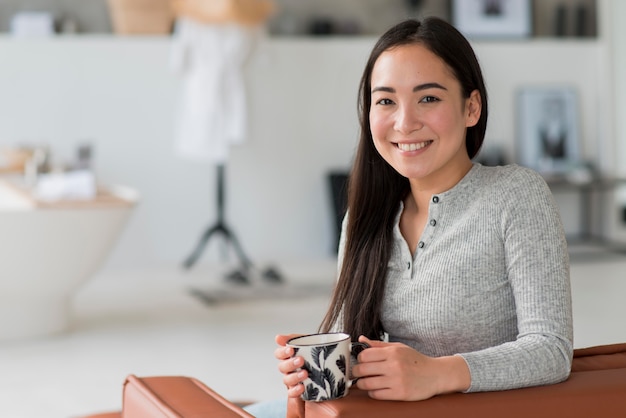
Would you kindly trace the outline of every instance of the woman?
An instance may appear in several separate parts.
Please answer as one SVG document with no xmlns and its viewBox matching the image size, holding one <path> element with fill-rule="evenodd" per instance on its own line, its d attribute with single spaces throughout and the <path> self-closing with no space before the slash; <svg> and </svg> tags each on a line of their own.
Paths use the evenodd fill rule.
<svg viewBox="0 0 626 418">
<path fill-rule="evenodd" d="M 441 393 L 502 390 L 561 382 L 568 377 L 571 365 L 573 333 L 567 247 L 558 211 L 547 185 L 537 173 L 517 166 L 487 167 L 472 163 L 483 142 L 487 120 L 487 95 L 479 64 L 468 42 L 455 28 L 440 19 L 430 18 L 420 22 L 410 20 L 393 27 L 379 39 L 368 60 L 360 86 L 361 137 L 350 177 L 348 211 L 344 224 L 339 252 L 340 274 L 328 312 L 319 330 L 325 331 L 341 329 L 372 346 L 359 355 L 359 363 L 352 368 L 358 387 L 376 399 L 419 401 Z M 290 397 L 301 396 L 306 372 L 299 370 L 303 362 L 284 344 L 294 335 L 280 335 L 275 338 L 280 347 L 275 352 Z"/>
</svg>

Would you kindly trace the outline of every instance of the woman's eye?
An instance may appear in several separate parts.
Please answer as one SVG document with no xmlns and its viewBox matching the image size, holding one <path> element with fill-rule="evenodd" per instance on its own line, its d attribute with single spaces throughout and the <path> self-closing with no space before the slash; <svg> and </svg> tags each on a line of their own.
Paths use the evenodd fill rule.
<svg viewBox="0 0 626 418">
<path fill-rule="evenodd" d="M 440 100 L 436 97 L 432 96 L 425 96 L 419 101 L 422 103 L 432 103 L 437 102 Z"/>
<path fill-rule="evenodd" d="M 389 105 L 393 104 L 393 100 L 384 98 L 377 101 L 376 104 L 381 105 Z"/>
</svg>

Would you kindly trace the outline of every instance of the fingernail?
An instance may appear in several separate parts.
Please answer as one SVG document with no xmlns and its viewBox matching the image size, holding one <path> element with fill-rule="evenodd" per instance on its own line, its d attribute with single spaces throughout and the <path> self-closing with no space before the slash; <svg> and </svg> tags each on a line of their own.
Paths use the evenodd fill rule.
<svg viewBox="0 0 626 418">
<path fill-rule="evenodd" d="M 294 357 L 293 364 L 296 366 L 300 366 L 302 363 L 302 358 L 300 357 L 296 357 L 295 359 Z"/>
<path fill-rule="evenodd" d="M 297 377 L 301 379 L 304 379 L 305 377 L 305 373 L 304 371 L 300 371 L 299 373 L 298 371 Z"/>
<path fill-rule="evenodd" d="M 289 355 L 291 351 L 291 348 L 289 346 L 285 346 L 284 349 L 285 354 Z"/>
</svg>

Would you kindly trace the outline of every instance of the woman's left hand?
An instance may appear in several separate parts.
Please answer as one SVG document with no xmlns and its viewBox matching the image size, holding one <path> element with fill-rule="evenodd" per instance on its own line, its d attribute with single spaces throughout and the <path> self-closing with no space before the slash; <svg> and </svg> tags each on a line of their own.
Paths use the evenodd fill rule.
<svg viewBox="0 0 626 418">
<path fill-rule="evenodd" d="M 368 392 L 369 396 L 375 399 L 413 401 L 427 399 L 438 394 L 466 390 L 470 384 L 470 376 L 468 367 L 463 358 L 459 356 L 440 357 L 436 358 L 424 355 L 404 344 L 377 341 L 361 336 L 358 341 L 369 344 L 371 348 L 366 349 L 359 354 L 358 363 L 352 367 L 353 378 L 358 378 L 357 387 Z"/>
</svg>

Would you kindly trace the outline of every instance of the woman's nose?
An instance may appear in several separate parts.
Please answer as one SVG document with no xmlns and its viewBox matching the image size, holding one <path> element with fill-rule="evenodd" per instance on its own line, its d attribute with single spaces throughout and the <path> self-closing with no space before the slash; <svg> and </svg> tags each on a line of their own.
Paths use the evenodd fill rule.
<svg viewBox="0 0 626 418">
<path fill-rule="evenodd" d="M 407 134 L 413 131 L 421 129 L 423 126 L 421 119 L 416 109 L 415 109 L 410 106 L 401 106 L 398 110 L 395 121 L 394 129 L 401 133 Z"/>
</svg>

